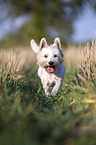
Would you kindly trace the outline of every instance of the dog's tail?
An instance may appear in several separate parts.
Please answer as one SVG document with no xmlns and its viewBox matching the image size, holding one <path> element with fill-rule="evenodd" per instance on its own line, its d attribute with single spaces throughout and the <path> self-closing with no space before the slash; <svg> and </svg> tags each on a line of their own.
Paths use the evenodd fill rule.
<svg viewBox="0 0 96 145">
<path fill-rule="evenodd" d="M 32 39 L 30 43 L 31 45 L 31 47 L 35 53 L 38 53 L 40 47 L 38 46 L 34 39 Z"/>
</svg>

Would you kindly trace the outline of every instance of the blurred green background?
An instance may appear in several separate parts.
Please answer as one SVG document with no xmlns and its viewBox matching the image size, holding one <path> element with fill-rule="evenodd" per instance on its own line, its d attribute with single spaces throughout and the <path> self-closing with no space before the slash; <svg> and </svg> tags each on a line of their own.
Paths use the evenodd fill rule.
<svg viewBox="0 0 96 145">
<path fill-rule="evenodd" d="M 76 19 L 79 13 L 80 14 L 81 12 L 82 15 L 82 11 L 88 6 L 89 6 L 93 9 L 96 10 L 96 1 L 94 0 L 0 0 L 0 10 L 1 14 L 0 19 L 0 26 L 6 20 L 10 21 L 10 23 L 15 23 L 15 18 L 18 18 L 18 22 L 20 26 L 20 21 L 24 22 L 22 23 L 20 29 L 18 30 L 12 30 L 15 28 L 12 28 L 11 32 L 6 35 L 4 35 L 5 37 L 3 40 L 3 44 L 9 45 L 9 44 L 13 45 L 16 44 L 16 45 L 20 43 L 20 44 L 29 45 L 29 42 L 31 38 L 34 38 L 38 43 L 42 37 L 46 37 L 48 41 L 52 40 L 56 37 L 58 36 L 64 44 L 72 42 L 72 35 L 74 31 L 73 23 Z M 6 27 L 8 27 L 7 22 L 5 26 Z M 21 20 L 24 18 L 24 21 Z"/>
</svg>

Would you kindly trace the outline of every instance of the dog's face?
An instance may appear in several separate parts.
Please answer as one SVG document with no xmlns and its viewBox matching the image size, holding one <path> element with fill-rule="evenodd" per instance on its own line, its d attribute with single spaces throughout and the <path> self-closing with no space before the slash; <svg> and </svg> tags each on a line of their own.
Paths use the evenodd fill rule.
<svg viewBox="0 0 96 145">
<path fill-rule="evenodd" d="M 52 73 L 58 68 L 61 63 L 63 63 L 63 57 L 61 45 L 60 40 L 61 39 L 57 38 L 55 39 L 54 44 L 53 44 L 49 46 L 48 46 L 45 38 L 42 38 L 40 42 L 40 45 L 38 49 L 38 53 L 36 50 L 37 56 L 37 64 L 41 67 L 45 68 L 45 69 L 48 73 Z"/>
<path fill-rule="evenodd" d="M 42 49 L 37 55 L 37 61 L 38 65 L 46 69 L 47 72 L 52 73 L 54 72 L 63 61 L 63 56 L 59 49 L 52 45 L 44 48 L 42 48 Z"/>
</svg>

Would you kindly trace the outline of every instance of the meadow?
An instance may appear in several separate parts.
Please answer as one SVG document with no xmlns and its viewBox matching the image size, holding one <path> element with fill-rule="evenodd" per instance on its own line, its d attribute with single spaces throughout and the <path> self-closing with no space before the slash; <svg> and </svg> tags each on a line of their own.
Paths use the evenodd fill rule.
<svg viewBox="0 0 96 145">
<path fill-rule="evenodd" d="M 0 144 L 3 145 L 49 145 L 95 145 L 96 143 L 96 41 L 94 36 L 93 41 L 85 45 L 81 45 L 77 46 L 71 45 L 67 46 L 67 48 L 63 48 L 64 58 L 64 63 L 66 70 L 65 77 L 62 86 L 59 91 L 56 97 L 51 96 L 46 98 L 40 82 L 40 80 L 37 75 L 37 71 L 38 67 L 36 63 L 36 55 L 32 51 L 30 47 L 22 46 L 17 46 L 10 48 L 5 49 L 0 47 Z"/>
</svg>

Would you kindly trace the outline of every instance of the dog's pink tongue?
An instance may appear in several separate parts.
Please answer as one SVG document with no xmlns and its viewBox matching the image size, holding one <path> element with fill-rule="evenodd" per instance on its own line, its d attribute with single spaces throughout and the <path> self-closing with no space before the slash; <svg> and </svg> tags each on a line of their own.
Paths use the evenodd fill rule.
<svg viewBox="0 0 96 145">
<path fill-rule="evenodd" d="M 54 68 L 50 67 L 49 68 L 48 66 L 47 71 L 51 73 L 54 72 Z"/>
</svg>

